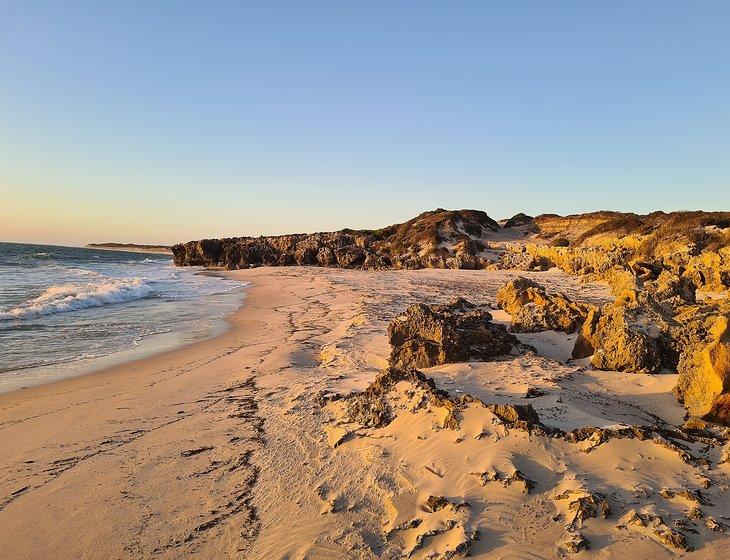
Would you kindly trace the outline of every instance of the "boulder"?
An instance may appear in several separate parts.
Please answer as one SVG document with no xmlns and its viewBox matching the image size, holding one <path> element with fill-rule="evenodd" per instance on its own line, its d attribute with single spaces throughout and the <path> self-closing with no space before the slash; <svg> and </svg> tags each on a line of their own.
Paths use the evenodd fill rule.
<svg viewBox="0 0 730 560">
<path fill-rule="evenodd" d="M 460 298 L 445 305 L 434 305 L 416 304 L 409 307 L 405 313 L 390 323 L 388 330 L 391 347 L 390 363 L 392 367 L 407 368 L 429 367 L 441 364 L 475 360 L 485 360 L 509 353 L 519 342 L 513 335 L 509 334 L 504 326 L 492 322 L 492 317 L 486 306 L 478 306 Z"/>
<path fill-rule="evenodd" d="M 681 354 L 678 368 L 679 378 L 673 393 L 687 410 L 689 415 L 725 424 L 730 426 L 730 316 L 720 315 L 709 319 L 710 325 L 704 335 L 700 332 Z"/>
<path fill-rule="evenodd" d="M 520 277 L 502 287 L 497 293 L 497 304 L 512 316 L 510 331 L 515 332 L 538 332 L 548 330 L 553 330 L 568 333 L 572 333 L 580 329 L 593 306 L 586 304 L 574 302 L 561 293 L 548 294 L 543 286 L 527 278 Z"/>
<path fill-rule="evenodd" d="M 591 364 L 598 369 L 618 371 L 653 373 L 658 372 L 662 366 L 662 360 L 658 335 L 653 337 L 649 328 L 637 320 L 635 311 L 621 305 L 608 305 L 601 309 L 595 309 L 590 311 L 576 340 L 572 354 L 573 359 L 585 358 L 592 355 Z"/>
</svg>

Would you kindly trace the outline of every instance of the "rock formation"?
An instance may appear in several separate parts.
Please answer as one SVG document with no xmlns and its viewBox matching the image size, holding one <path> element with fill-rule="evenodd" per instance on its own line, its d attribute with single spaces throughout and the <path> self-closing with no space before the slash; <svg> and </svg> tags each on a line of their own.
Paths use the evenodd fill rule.
<svg viewBox="0 0 730 560">
<path fill-rule="evenodd" d="M 484 212 L 473 210 L 450 211 L 438 209 L 403 223 L 376 230 L 344 230 L 326 233 L 199 240 L 173 246 L 174 263 L 233 269 L 264 265 L 304 265 L 367 269 L 461 268 L 472 269 L 499 267 L 539 271 L 557 267 L 569 273 L 609 282 L 617 302 L 599 309 L 572 301 L 562 294 L 549 294 L 540 286 L 521 278 L 500 290 L 498 303 L 513 316 L 511 331 L 534 332 L 547 329 L 579 334 L 573 352 L 573 358 L 590 358 L 596 368 L 630 372 L 678 371 L 681 375 L 675 393 L 692 415 L 728 424 L 730 393 L 727 370 L 727 336 L 719 325 L 730 316 L 727 305 L 700 301 L 709 293 L 730 291 L 730 212 L 656 212 L 646 215 L 612 212 L 597 212 L 569 216 L 516 214 L 501 227 Z M 484 360 L 509 352 L 517 341 L 502 328 L 491 322 L 489 311 L 461 302 L 455 308 L 415 306 L 391 325 L 392 365 L 399 367 L 424 367 L 471 359 Z"/>
<path fill-rule="evenodd" d="M 414 551 L 427 552 L 434 558 L 468 556 L 469 545 L 479 540 L 483 511 L 490 509 L 498 485 L 522 503 L 535 493 L 543 512 L 549 495 L 554 510 L 550 523 L 563 523 L 564 532 L 557 531 L 557 551 L 560 555 L 586 550 L 602 541 L 601 528 L 637 532 L 674 552 L 689 551 L 696 543 L 703 547 L 709 535 L 726 530 L 717 515 L 724 490 L 719 469 L 721 449 L 727 445 L 728 431 L 699 421 L 681 427 L 646 425 L 583 426 L 568 432 L 542 424 L 536 411 L 529 405 L 488 404 L 469 394 L 443 391 L 420 371 L 391 369 L 381 373 L 367 389 L 342 396 L 333 395 L 321 402 L 328 419 L 324 431 L 337 430 L 339 446 L 351 446 L 347 453 L 360 453 L 379 470 L 384 463 L 398 468 L 408 486 L 390 485 L 382 494 L 386 520 L 382 523 L 383 537 L 408 556 Z M 686 474 L 680 487 L 662 471 L 655 479 L 673 483 L 658 487 L 651 475 L 655 465 L 646 463 L 666 450 L 682 460 Z M 631 464 L 630 473 L 623 466 L 601 465 L 618 461 Z M 648 485 L 628 483 L 633 478 L 653 481 Z M 466 472 L 478 484 L 463 484 Z M 449 533 L 453 538 L 428 540 Z M 557 465 L 555 470 L 535 465 Z M 631 445 L 619 444 L 620 440 L 632 440 Z M 428 548 L 438 544 L 447 548 Z"/>
<path fill-rule="evenodd" d="M 410 385 L 411 394 L 417 392 L 422 396 L 418 401 L 418 407 L 441 409 L 444 420 L 441 427 L 454 428 L 458 425 L 455 415 L 458 406 L 458 402 L 452 398 L 444 391 L 437 389 L 432 379 L 428 378 L 418 371 L 391 368 L 379 374 L 373 382 L 363 391 L 343 398 L 347 420 L 365 427 L 378 428 L 388 425 L 396 416 L 390 394 L 395 390 L 398 383 L 404 382 Z"/>
<path fill-rule="evenodd" d="M 544 287 L 534 281 L 524 277 L 519 277 L 502 287 L 497 293 L 497 304 L 512 316 L 510 331 L 515 332 L 538 332 L 548 330 L 553 330 L 568 333 L 576 332 L 583 324 L 592 306 L 586 304 L 574 302 L 561 293 L 548 294 Z"/>
<path fill-rule="evenodd" d="M 730 315 L 720 315 L 709 320 L 710 326 L 704 328 L 704 335 L 695 336 L 694 344 L 689 344 L 681 355 L 678 366 L 679 378 L 674 390 L 675 394 L 691 416 L 695 416 L 718 422 L 730 426 Z"/>
<path fill-rule="evenodd" d="M 463 299 L 458 299 L 446 305 L 434 305 L 416 304 L 409 307 L 405 314 L 398 317 L 389 325 L 388 332 L 392 349 L 390 359 L 391 366 L 399 368 L 410 368 L 429 367 L 441 364 L 465 361 L 472 359 L 482 361 L 509 353 L 518 342 L 516 338 L 508 333 L 504 326 L 492 322 L 492 316 L 485 306 L 477 306 Z"/>
<path fill-rule="evenodd" d="M 492 262 L 487 252 L 489 237 L 500 231 L 500 226 L 484 212 L 473 210 L 450 211 L 440 209 L 424 213 L 407 222 L 376 230 L 343 230 L 335 232 L 261 237 L 244 237 L 200 240 L 176 245 L 172 248 L 176 265 L 180 266 L 193 265 L 232 269 L 263 265 L 274 266 L 308 265 L 374 269 L 381 268 L 411 269 L 428 268 L 459 268 L 472 269 L 483 268 Z"/>
<path fill-rule="evenodd" d="M 619 270 L 631 270 L 634 263 L 641 262 L 647 267 L 643 271 L 651 273 L 642 280 L 655 280 L 665 270 L 705 291 L 721 291 L 730 289 L 730 212 L 658 212 L 642 215 L 613 212 L 595 212 L 571 216 L 541 215 L 534 218 L 537 235 L 530 243 L 512 245 L 502 257 L 502 265 L 506 268 L 537 270 L 551 264 L 573 274 L 586 274 L 605 279 Z M 665 277 L 659 281 L 675 293 L 686 294 L 691 290 L 691 284 L 673 288 L 665 283 L 671 278 Z M 659 287 L 660 294 L 665 289 Z"/>
<path fill-rule="evenodd" d="M 653 336 L 648 326 L 640 324 L 635 315 L 625 306 L 608 305 L 601 309 L 595 309 L 590 311 L 576 341 L 572 354 L 573 358 L 584 358 L 592 355 L 591 364 L 598 369 L 617 371 L 655 373 L 662 368 L 662 360 L 658 338 Z"/>
<path fill-rule="evenodd" d="M 373 269 L 463 268 L 472 269 L 498 266 L 526 270 L 546 270 L 555 266 L 574 274 L 587 274 L 604 279 L 621 270 L 630 270 L 632 261 L 642 261 L 649 265 L 655 280 L 663 270 L 706 291 L 720 291 L 730 289 L 730 212 L 658 212 L 642 215 L 613 212 L 598 212 L 568 216 L 545 214 L 533 218 L 521 213 L 507 220 L 502 228 L 484 212 L 475 210 L 450 211 L 439 209 L 424 213 L 406 222 L 375 230 L 342 230 L 336 232 L 259 237 L 241 237 L 193 241 L 172 246 L 175 263 L 180 266 L 193 265 L 234 269 L 254 266 L 307 265 Z M 691 292 L 691 284 L 676 285 L 675 277 L 659 279 L 658 293 L 662 297 L 669 292 L 684 294 Z M 513 230 L 518 228 L 531 242 L 517 241 Z"/>
</svg>

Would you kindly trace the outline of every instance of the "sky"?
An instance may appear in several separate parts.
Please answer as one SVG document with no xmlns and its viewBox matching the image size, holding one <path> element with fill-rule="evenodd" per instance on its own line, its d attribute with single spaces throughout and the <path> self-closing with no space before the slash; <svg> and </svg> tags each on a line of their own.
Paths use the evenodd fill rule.
<svg viewBox="0 0 730 560">
<path fill-rule="evenodd" d="M 564 214 L 603 209 L 638 212 L 685 209 L 730 210 L 730 2 L 726 1 L 414 1 L 148 1 L 0 0 L 0 240 L 78 245 L 94 241 L 169 243 L 205 237 L 271 234 L 385 226 L 437 207 L 482 209 L 497 220 L 519 212 Z"/>
</svg>

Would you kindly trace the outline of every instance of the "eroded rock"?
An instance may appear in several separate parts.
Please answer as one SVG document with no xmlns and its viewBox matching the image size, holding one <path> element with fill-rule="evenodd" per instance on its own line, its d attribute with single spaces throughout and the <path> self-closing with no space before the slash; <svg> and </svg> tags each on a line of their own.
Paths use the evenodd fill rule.
<svg viewBox="0 0 730 560">
<path fill-rule="evenodd" d="M 590 550 L 590 544 L 588 540 L 579 532 L 575 532 L 568 535 L 568 537 L 563 544 L 563 548 L 569 553 L 574 554 L 584 550 Z"/>
<path fill-rule="evenodd" d="M 685 536 L 681 533 L 669 527 L 661 517 L 646 511 L 640 512 L 633 508 L 619 520 L 619 528 L 631 528 L 647 534 L 662 544 L 671 549 L 686 551 L 692 550 L 692 547 L 688 544 Z"/>
<path fill-rule="evenodd" d="M 722 315 L 714 318 L 704 337 L 700 334 L 694 342 L 686 347 L 680 358 L 678 367 L 679 377 L 674 393 L 687 410 L 690 415 L 730 425 L 730 332 L 728 316 Z"/>
<path fill-rule="evenodd" d="M 345 229 L 333 232 L 254 237 L 241 237 L 201 240 L 178 244 L 172 247 L 175 264 L 179 266 L 195 265 L 236 269 L 265 265 L 270 266 L 312 266 L 376 269 L 463 268 L 483 268 L 492 262 L 485 252 L 489 244 L 489 237 L 500 230 L 499 224 L 482 211 L 474 210 L 451 211 L 438 209 L 430 212 L 425 212 L 407 222 L 376 230 L 357 230 Z"/>
<path fill-rule="evenodd" d="M 544 287 L 532 280 L 524 277 L 519 277 L 502 287 L 497 293 L 497 302 L 512 318 L 510 330 L 514 332 L 538 332 L 548 330 L 553 330 L 568 333 L 576 332 L 583 324 L 588 313 L 594 307 L 587 304 L 574 302 L 564 295 L 560 293 L 549 294 Z"/>
<path fill-rule="evenodd" d="M 482 361 L 509 353 L 519 342 L 516 338 L 508 333 L 504 326 L 492 322 L 492 317 L 486 306 L 477 306 L 460 298 L 446 305 L 434 305 L 416 304 L 409 307 L 405 314 L 398 317 L 389 325 L 388 332 L 392 349 L 390 359 L 391 366 L 399 368 L 429 367 L 447 363 L 463 362 L 471 359 Z"/>
<path fill-rule="evenodd" d="M 339 399 L 345 403 L 345 409 L 348 421 L 358 423 L 364 427 L 379 428 L 388 425 L 395 417 L 393 402 L 389 394 L 395 390 L 398 383 L 404 382 L 408 384 L 407 392 L 411 395 L 419 392 L 418 399 L 413 399 L 415 403 L 411 411 L 434 406 L 443 412 L 443 427 L 454 429 L 458 427 L 458 422 L 455 415 L 458 407 L 458 401 L 450 397 L 448 393 L 437 388 L 432 380 L 416 370 L 402 370 L 391 368 L 379 374 L 373 382 L 364 391 Z"/>
<path fill-rule="evenodd" d="M 650 328 L 636 321 L 636 313 L 627 307 L 620 305 L 608 305 L 599 310 L 595 308 L 589 312 L 577 338 L 572 354 L 573 359 L 584 358 L 592 355 L 591 364 L 598 369 L 617 371 L 655 373 L 662 368 L 662 359 L 658 335 L 651 332 Z"/>
<path fill-rule="evenodd" d="M 565 515 L 566 526 L 570 529 L 576 529 L 582 527 L 584 521 L 588 519 L 597 517 L 599 514 L 604 518 L 608 517 L 611 513 L 610 505 L 604 496 L 581 488 L 581 489 L 566 490 L 553 498 L 557 501 L 564 501 L 566 510 Z"/>
</svg>

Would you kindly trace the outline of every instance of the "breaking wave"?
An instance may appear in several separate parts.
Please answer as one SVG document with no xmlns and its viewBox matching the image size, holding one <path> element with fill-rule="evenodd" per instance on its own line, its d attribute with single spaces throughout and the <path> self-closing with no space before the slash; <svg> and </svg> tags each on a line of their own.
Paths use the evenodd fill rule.
<svg viewBox="0 0 730 560">
<path fill-rule="evenodd" d="M 39 296 L 25 303 L 7 311 L 0 311 L 0 320 L 22 319 L 72 311 L 87 308 L 123 303 L 150 297 L 153 293 L 152 283 L 138 278 L 105 278 L 102 283 L 64 284 L 51 286 Z"/>
</svg>

